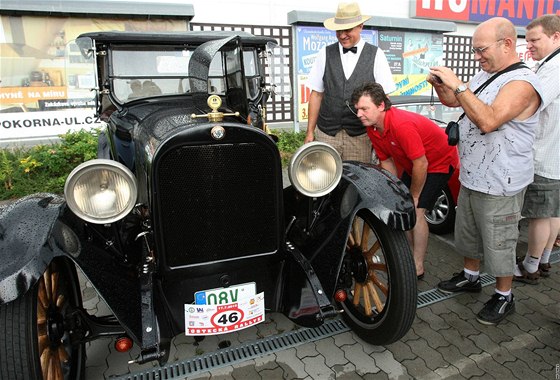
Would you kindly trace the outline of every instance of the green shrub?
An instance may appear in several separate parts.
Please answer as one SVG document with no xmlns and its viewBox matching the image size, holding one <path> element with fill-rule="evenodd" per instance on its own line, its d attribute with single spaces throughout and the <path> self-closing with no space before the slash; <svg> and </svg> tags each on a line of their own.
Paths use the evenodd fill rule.
<svg viewBox="0 0 560 380">
<path fill-rule="evenodd" d="M 82 130 L 77 132 L 69 132 L 60 136 L 60 142 L 50 145 L 39 145 L 28 148 L 2 149 L 0 157 L 0 180 L 4 184 L 0 189 L 0 200 L 12 199 L 37 192 L 49 192 L 62 194 L 66 178 L 73 168 L 83 162 L 96 157 L 98 131 L 88 131 Z"/>
<path fill-rule="evenodd" d="M 14 157 L 5 150 L 2 150 L 0 157 L 0 180 L 3 184 L 4 190 L 9 190 L 13 188 L 13 178 L 15 170 L 15 164 L 14 166 L 15 161 Z"/>
<path fill-rule="evenodd" d="M 276 135 L 279 137 L 278 146 L 279 148 L 283 166 L 287 166 L 291 157 L 296 150 L 304 144 L 304 140 L 307 132 L 301 131 L 299 132 L 282 132 Z"/>
<path fill-rule="evenodd" d="M 0 150 L 0 182 L 4 185 L 0 187 L 0 200 L 7 200 L 38 192 L 46 192 L 62 194 L 67 176 L 80 163 L 96 158 L 99 130 L 89 131 L 82 130 L 75 132 L 69 132 L 60 136 L 60 142 L 52 145 L 39 145 L 28 148 L 6 149 Z M 305 132 L 281 132 L 277 134 L 279 138 L 278 145 L 284 167 L 288 163 L 291 156 L 304 142 Z"/>
</svg>

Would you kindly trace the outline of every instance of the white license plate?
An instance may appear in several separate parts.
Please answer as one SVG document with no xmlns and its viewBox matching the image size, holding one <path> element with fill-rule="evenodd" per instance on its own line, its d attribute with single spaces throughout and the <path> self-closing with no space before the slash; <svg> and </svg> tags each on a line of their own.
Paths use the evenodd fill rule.
<svg viewBox="0 0 560 380">
<path fill-rule="evenodd" d="M 195 292 L 195 304 L 200 305 L 221 305 L 234 303 L 256 295 L 256 286 L 255 282 L 254 282 L 231 286 L 226 288 L 219 288 Z"/>
<path fill-rule="evenodd" d="M 242 299 L 236 302 L 225 304 L 212 304 L 208 305 L 202 304 L 185 304 L 185 335 L 191 336 L 196 335 L 200 336 L 222 334 L 244 329 L 260 323 L 265 320 L 264 311 L 264 292 Z"/>
</svg>

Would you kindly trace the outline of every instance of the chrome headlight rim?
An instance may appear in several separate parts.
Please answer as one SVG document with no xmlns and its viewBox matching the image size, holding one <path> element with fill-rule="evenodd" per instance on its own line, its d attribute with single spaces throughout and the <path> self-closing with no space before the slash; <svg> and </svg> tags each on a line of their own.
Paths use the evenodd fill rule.
<svg viewBox="0 0 560 380">
<path fill-rule="evenodd" d="M 288 171 L 289 180 L 296 190 L 302 194 L 309 197 L 321 197 L 331 192 L 339 183 L 342 176 L 342 160 L 338 152 L 335 148 L 328 144 L 323 142 L 314 141 L 303 145 L 294 153 L 290 160 Z M 333 160 L 335 164 L 335 168 L 332 179 L 328 185 L 316 190 L 312 190 L 305 187 L 298 179 L 297 173 L 299 172 L 302 161 L 311 154 L 318 153 L 316 152 L 328 154 Z"/>
<path fill-rule="evenodd" d="M 126 166 L 116 161 L 105 159 L 93 159 L 83 163 L 74 168 L 67 178 L 64 188 L 64 193 L 67 205 L 75 215 L 87 222 L 95 224 L 109 224 L 120 220 L 130 213 L 135 206 L 138 192 L 137 183 L 135 176 Z M 121 211 L 117 211 L 110 215 L 102 216 L 97 216 L 86 212 L 79 206 L 74 193 L 75 186 L 85 175 L 97 171 L 102 171 L 107 170 L 116 173 L 124 179 L 128 185 L 129 195 L 125 206 Z"/>
</svg>

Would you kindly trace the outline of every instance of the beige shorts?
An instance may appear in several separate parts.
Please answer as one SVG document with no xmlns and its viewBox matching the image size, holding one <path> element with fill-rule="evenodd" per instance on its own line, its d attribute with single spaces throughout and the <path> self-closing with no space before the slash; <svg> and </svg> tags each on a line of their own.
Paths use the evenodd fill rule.
<svg viewBox="0 0 560 380">
<path fill-rule="evenodd" d="M 529 185 L 525 194 L 525 198 L 522 213 L 523 217 L 532 218 L 539 218 L 560 217 L 560 180 L 551 179 L 535 175 L 534 178 L 534 182 Z"/>
<path fill-rule="evenodd" d="M 458 201 L 455 228 L 455 246 L 458 252 L 465 257 L 484 261 L 484 270 L 495 277 L 505 277 L 513 275 L 516 257 L 516 248 L 519 234 L 518 223 L 521 217 L 521 210 L 523 202 L 524 190 L 513 196 L 495 196 L 471 190 L 461 186 Z"/>
</svg>

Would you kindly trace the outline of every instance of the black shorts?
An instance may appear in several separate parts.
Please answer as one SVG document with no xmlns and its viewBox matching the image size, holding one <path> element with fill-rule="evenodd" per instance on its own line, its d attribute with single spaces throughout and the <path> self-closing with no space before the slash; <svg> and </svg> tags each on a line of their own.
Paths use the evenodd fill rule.
<svg viewBox="0 0 560 380">
<path fill-rule="evenodd" d="M 449 169 L 449 173 L 428 173 L 424 186 L 420 195 L 417 207 L 431 210 L 443 190 L 446 186 L 453 173 L 454 168 L 450 166 Z M 402 181 L 409 189 L 411 184 L 411 176 L 407 172 L 403 172 L 401 178 Z"/>
</svg>

